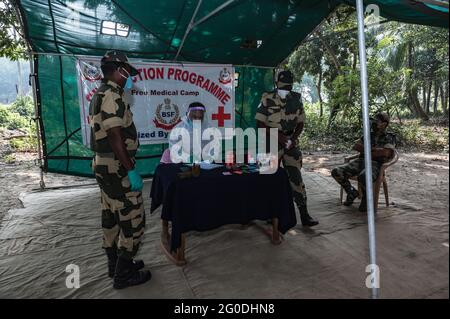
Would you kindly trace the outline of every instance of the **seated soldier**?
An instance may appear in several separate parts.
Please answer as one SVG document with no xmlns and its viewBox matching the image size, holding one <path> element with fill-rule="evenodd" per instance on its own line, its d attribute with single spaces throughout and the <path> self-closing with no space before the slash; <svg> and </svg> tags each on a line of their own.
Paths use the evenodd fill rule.
<svg viewBox="0 0 450 319">
<path fill-rule="evenodd" d="M 386 132 L 386 129 L 389 124 L 389 116 L 385 113 L 380 112 L 376 114 L 375 119 L 372 119 L 371 124 L 372 179 L 373 183 L 377 178 L 379 176 L 381 165 L 391 159 L 394 155 L 395 141 L 395 135 Z M 352 176 L 358 176 L 358 181 L 361 185 L 362 189 L 362 199 L 358 210 L 362 212 L 367 212 L 367 206 L 365 190 L 365 174 L 364 151 L 363 137 L 354 145 L 353 149 L 361 153 L 360 154 L 359 158 L 349 162 L 332 170 L 332 176 L 343 188 L 346 191 L 347 195 L 344 205 L 348 206 L 352 205 L 354 201 L 358 196 L 358 190 L 354 189 L 348 179 Z"/>
</svg>

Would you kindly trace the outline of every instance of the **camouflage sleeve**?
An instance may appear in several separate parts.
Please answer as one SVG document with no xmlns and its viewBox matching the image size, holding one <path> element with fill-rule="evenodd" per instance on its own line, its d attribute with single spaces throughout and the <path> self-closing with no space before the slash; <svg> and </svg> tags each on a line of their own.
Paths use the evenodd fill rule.
<svg viewBox="0 0 450 319">
<path fill-rule="evenodd" d="M 123 120 L 125 112 L 125 105 L 121 97 L 118 93 L 114 92 L 111 90 L 107 90 L 104 94 L 102 99 L 101 110 L 101 114 L 103 126 L 106 131 L 114 127 L 123 127 Z"/>
<path fill-rule="evenodd" d="M 261 101 L 256 111 L 255 119 L 264 123 L 267 124 L 268 120 L 268 117 L 270 114 L 268 110 L 267 104 L 265 102 L 265 94 L 263 94 Z"/>
<path fill-rule="evenodd" d="M 305 123 L 306 117 L 305 111 L 304 109 L 304 105 L 302 101 L 301 95 L 299 95 L 300 105 L 300 106 L 298 114 L 297 122 L 300 123 Z"/>
<path fill-rule="evenodd" d="M 395 149 L 396 141 L 396 136 L 393 134 L 388 133 L 387 135 L 386 133 L 386 138 L 383 147 L 386 148 L 394 150 Z"/>
</svg>

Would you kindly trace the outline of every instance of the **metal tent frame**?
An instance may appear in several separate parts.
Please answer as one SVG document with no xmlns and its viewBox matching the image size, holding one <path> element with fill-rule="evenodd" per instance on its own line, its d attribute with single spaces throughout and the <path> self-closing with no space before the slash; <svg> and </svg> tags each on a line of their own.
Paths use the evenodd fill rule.
<svg viewBox="0 0 450 319">
<path fill-rule="evenodd" d="M 370 268 L 371 294 L 372 299 L 378 298 L 379 294 L 379 288 L 377 284 L 379 281 L 379 271 L 376 262 L 376 241 L 375 216 L 373 199 L 371 147 L 370 134 L 369 109 L 369 101 L 367 65 L 365 34 L 364 13 L 364 5 L 363 0 L 355 0 L 357 13 L 359 54 L 362 97 L 363 132 L 364 134 L 364 158 L 366 170 L 366 186 L 368 214 L 368 233 L 369 241 L 370 261 L 369 270 Z M 42 126 L 42 120 L 40 112 L 39 87 L 36 78 L 37 57 L 39 53 L 32 52 L 31 47 L 28 42 L 29 47 L 30 61 L 31 70 L 30 81 L 32 86 L 35 105 L 35 116 L 38 139 L 39 162 L 41 170 L 41 180 L 40 185 L 43 190 L 45 186 L 43 175 L 42 158 L 42 152 L 45 147 L 45 141 L 42 141 L 39 133 Z M 237 0 L 230 0 L 226 1 L 215 9 L 205 16 L 195 21 L 200 7 L 203 0 L 198 0 L 198 2 L 189 24 L 186 29 L 180 45 L 173 61 L 177 61 L 183 49 L 186 40 L 192 29 L 201 24 L 227 7 Z M 448 2 L 439 0 L 417 0 L 417 2 L 436 6 L 446 9 L 449 7 Z M 20 17 L 25 17 L 23 12 L 16 12 L 23 27 L 28 27 Z M 20 11 L 20 7 L 18 7 L 16 11 Z"/>
</svg>

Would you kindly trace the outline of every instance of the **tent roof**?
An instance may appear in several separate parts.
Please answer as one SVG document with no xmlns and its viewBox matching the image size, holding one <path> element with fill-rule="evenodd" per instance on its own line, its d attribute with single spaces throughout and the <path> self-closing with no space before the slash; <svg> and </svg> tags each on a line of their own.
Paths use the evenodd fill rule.
<svg viewBox="0 0 450 319">
<path fill-rule="evenodd" d="M 173 0 L 169 1 L 151 0 L 142 1 L 120 0 L 103 1 L 99 0 L 16 0 L 26 29 L 26 35 L 33 51 L 41 53 L 57 53 L 81 55 L 103 55 L 105 50 L 114 48 L 128 52 L 130 56 L 151 59 L 188 61 L 196 62 L 229 63 L 237 65 L 276 66 L 287 57 L 300 42 L 304 39 L 342 2 L 353 6 L 356 1 L 346 0 L 207 0 Z M 443 12 L 438 8 L 415 1 L 403 0 L 380 1 L 364 1 L 379 5 L 381 15 L 389 19 L 420 24 L 448 27 L 448 12 Z M 129 25 L 130 29 L 128 37 L 101 34 L 103 20 Z M 187 35 L 183 43 L 183 37 L 195 13 L 194 23 L 200 21 Z M 182 50 L 177 58 L 177 53 L 182 43 Z M 223 10 L 214 11 L 224 5 Z M 197 4 L 202 1 L 197 11 Z"/>
</svg>

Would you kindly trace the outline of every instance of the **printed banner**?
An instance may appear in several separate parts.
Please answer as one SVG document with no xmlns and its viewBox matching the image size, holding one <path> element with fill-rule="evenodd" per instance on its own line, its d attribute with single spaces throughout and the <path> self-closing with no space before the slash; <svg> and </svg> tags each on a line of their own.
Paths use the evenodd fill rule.
<svg viewBox="0 0 450 319">
<path fill-rule="evenodd" d="M 193 102 L 200 102 L 206 106 L 205 119 L 201 127 L 215 127 L 220 129 L 224 137 L 226 128 L 234 128 L 234 68 L 230 65 L 190 64 L 131 62 L 140 73 L 133 77 L 133 88 L 125 91 L 125 98 L 130 104 L 141 145 L 152 144 L 168 143 L 168 136 L 172 128 L 181 121 L 182 116 L 186 115 L 188 106 Z M 84 58 L 77 60 L 77 73 L 81 123 L 84 144 L 90 146 L 89 104 L 95 92 L 100 85 L 102 75 L 100 67 L 100 59 Z"/>
</svg>

